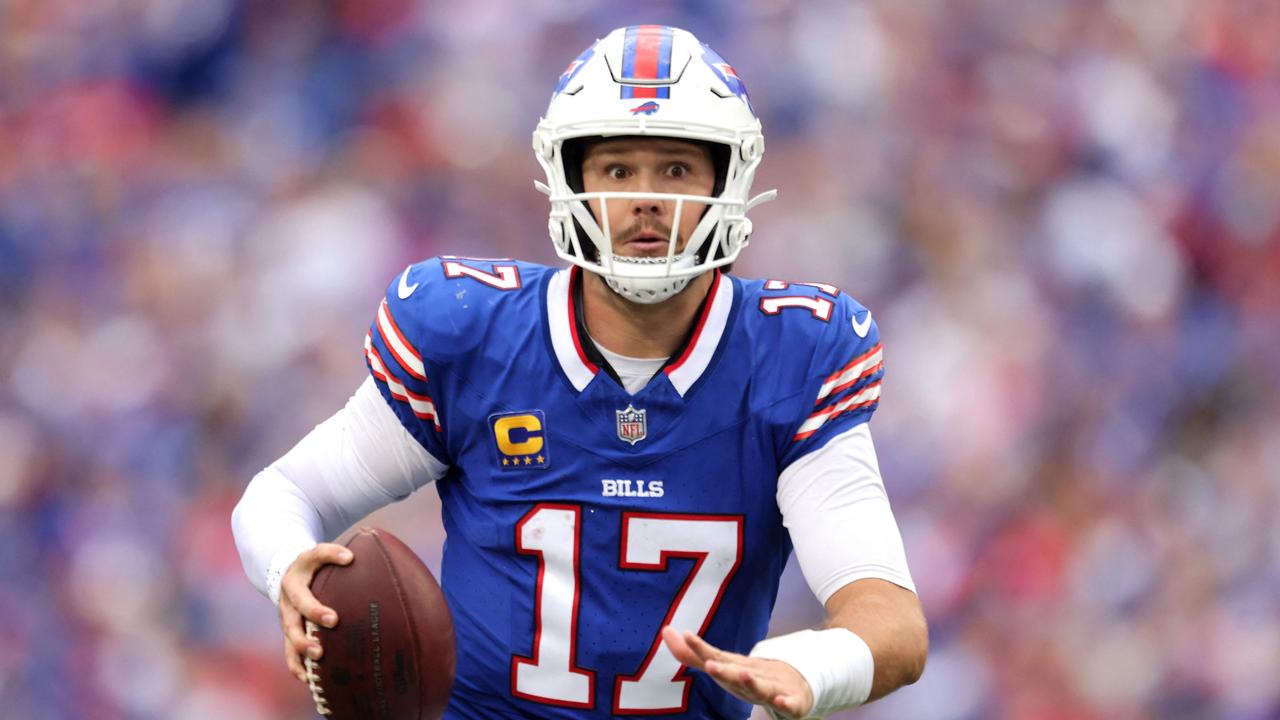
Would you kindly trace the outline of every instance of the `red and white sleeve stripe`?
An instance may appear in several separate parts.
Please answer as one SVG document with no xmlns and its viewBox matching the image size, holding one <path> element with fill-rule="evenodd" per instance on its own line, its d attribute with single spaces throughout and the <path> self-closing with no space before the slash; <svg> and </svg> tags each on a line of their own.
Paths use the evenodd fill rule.
<svg viewBox="0 0 1280 720">
<path fill-rule="evenodd" d="M 391 316 L 385 298 L 378 307 L 377 318 L 377 326 L 382 337 L 397 362 L 410 376 L 426 382 L 425 367 L 421 356 L 405 338 Z"/>
<path fill-rule="evenodd" d="M 367 334 L 365 340 L 365 351 L 373 376 L 387 385 L 393 398 L 409 405 L 415 416 L 425 420 L 431 420 L 438 431 L 442 429 L 434 403 L 430 396 L 415 393 L 407 389 L 395 376 L 388 372 L 376 348 L 372 345 L 371 336 Z M 379 317 L 381 323 L 382 311 L 380 308 Z M 425 373 L 421 379 L 425 380 Z"/>
<path fill-rule="evenodd" d="M 864 378 L 880 370 L 883 364 L 882 344 L 878 343 L 869 350 L 830 376 L 821 387 L 814 405 L 820 404 L 823 400 L 831 395 L 842 391 L 856 384 Z"/>
<path fill-rule="evenodd" d="M 810 437 L 828 421 L 844 413 L 869 406 L 879 401 L 881 393 L 881 383 L 877 381 L 863 389 L 859 392 L 809 416 L 800 427 L 793 439 L 797 441 Z"/>
<path fill-rule="evenodd" d="M 828 377 L 820 388 L 814 406 L 820 405 L 834 395 L 855 386 L 883 369 L 882 344 L 877 344 Z M 803 440 L 811 436 L 830 420 L 842 414 L 869 406 L 879 401 L 881 392 L 881 383 L 877 380 L 851 395 L 812 413 L 800 426 L 793 440 Z"/>
</svg>

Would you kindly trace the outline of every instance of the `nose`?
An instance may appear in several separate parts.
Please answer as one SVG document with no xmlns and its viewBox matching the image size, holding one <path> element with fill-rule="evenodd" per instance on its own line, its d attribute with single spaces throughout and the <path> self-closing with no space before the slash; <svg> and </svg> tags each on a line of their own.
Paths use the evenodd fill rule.
<svg viewBox="0 0 1280 720">
<path fill-rule="evenodd" d="M 630 214 L 637 218 L 648 216 L 659 217 L 665 215 L 666 203 L 658 198 L 638 198 L 631 200 Z M 659 191 L 656 187 L 653 179 L 649 173 L 639 173 L 636 179 L 634 191 L 640 193 L 654 193 Z"/>
<path fill-rule="evenodd" d="M 649 198 L 637 199 L 632 201 L 631 214 L 638 218 L 647 216 L 660 217 L 664 214 L 663 203 L 655 199 Z"/>
</svg>

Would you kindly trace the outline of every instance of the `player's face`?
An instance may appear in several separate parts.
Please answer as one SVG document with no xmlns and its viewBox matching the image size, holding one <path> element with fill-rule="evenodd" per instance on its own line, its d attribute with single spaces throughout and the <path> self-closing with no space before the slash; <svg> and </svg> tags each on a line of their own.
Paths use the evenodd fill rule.
<svg viewBox="0 0 1280 720">
<path fill-rule="evenodd" d="M 583 185 L 586 192 L 610 191 L 668 193 L 708 196 L 714 187 L 715 170 L 709 149 L 703 144 L 672 139 L 627 137 L 603 140 L 588 148 L 583 163 Z M 608 220 L 614 253 L 621 256 L 640 257 L 663 257 L 667 255 L 676 206 L 676 201 L 649 199 L 607 201 Z M 676 243 L 677 252 L 681 251 L 702 215 L 706 204 L 685 202 L 681 211 Z M 591 200 L 592 211 L 604 227 L 600 200 Z"/>
</svg>

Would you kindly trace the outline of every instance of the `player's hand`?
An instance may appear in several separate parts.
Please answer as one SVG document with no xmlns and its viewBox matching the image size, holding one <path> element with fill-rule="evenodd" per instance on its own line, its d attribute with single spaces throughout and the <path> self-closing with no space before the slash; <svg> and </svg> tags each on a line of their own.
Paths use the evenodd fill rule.
<svg viewBox="0 0 1280 720">
<path fill-rule="evenodd" d="M 306 672 L 303 658 L 304 654 L 317 661 L 324 651 L 318 642 L 307 635 L 304 619 L 329 628 L 336 626 L 338 619 L 335 611 L 320 603 L 310 590 L 310 585 L 316 572 L 326 564 L 347 565 L 352 561 L 353 555 L 349 549 L 341 545 L 330 543 L 321 543 L 299 555 L 289 567 L 282 578 L 279 608 L 280 621 L 285 640 L 285 659 L 290 672 L 302 682 L 306 683 Z"/>
<path fill-rule="evenodd" d="M 766 706 L 787 717 L 804 718 L 813 707 L 813 695 L 808 683 L 794 667 L 781 661 L 750 657 L 718 649 L 691 632 L 682 632 L 668 626 L 662 629 L 663 640 L 676 658 L 685 665 L 703 671 L 734 696 L 753 704 Z"/>
</svg>

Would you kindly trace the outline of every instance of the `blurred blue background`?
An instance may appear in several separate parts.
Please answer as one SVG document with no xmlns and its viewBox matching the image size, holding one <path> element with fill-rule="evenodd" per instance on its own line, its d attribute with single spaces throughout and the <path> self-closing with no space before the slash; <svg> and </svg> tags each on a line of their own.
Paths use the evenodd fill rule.
<svg viewBox="0 0 1280 720">
<path fill-rule="evenodd" d="M 228 514 L 251 476 L 344 402 L 365 375 L 360 342 L 385 285 L 406 263 L 441 252 L 553 262 L 529 135 L 563 67 L 597 36 L 634 21 L 682 25 L 719 50 L 746 81 L 769 141 L 756 189 L 780 188 L 780 199 L 755 213 L 756 238 L 736 268 L 741 275 L 836 283 L 873 308 L 885 339 L 888 375 L 873 431 L 933 636 L 923 681 L 855 714 L 862 718 L 1272 718 L 1280 716 L 1280 55 L 1280 3 L 1263 0 L 747 0 L 712 2 L 309 0 L 6 0 L 0 4 L 0 614 L 0 717 L 17 719 L 310 718 L 309 696 L 285 671 L 274 610 L 244 579 L 230 536 Z M 434 563 L 440 538 L 435 492 L 428 490 L 378 517 Z M 821 610 L 794 572 L 778 600 L 777 630 L 816 624 Z"/>
</svg>

